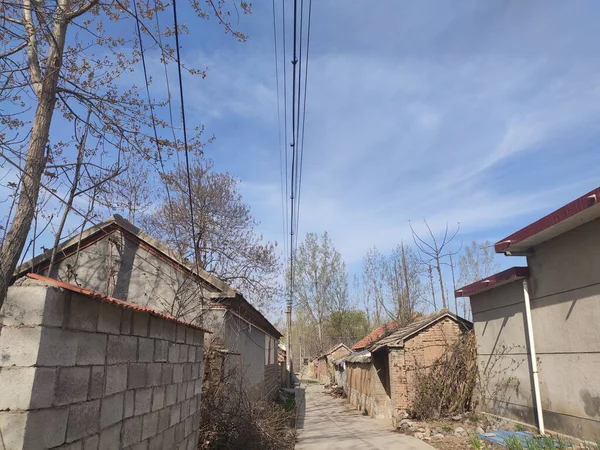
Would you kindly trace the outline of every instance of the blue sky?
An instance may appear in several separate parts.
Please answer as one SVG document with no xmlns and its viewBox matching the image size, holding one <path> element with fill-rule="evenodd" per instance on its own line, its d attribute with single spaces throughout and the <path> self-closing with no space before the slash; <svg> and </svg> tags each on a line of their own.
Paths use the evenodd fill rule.
<svg viewBox="0 0 600 450">
<path fill-rule="evenodd" d="M 600 6 L 597 1 L 406 1 L 348 2 L 321 0 L 313 2 L 313 10 L 304 165 L 299 233 L 328 231 L 346 260 L 351 275 L 359 271 L 361 257 L 375 244 L 384 253 L 403 240 L 411 242 L 409 219 L 418 224 L 425 217 L 436 231 L 460 221 L 462 240 L 496 241 L 599 185 L 600 98 L 600 37 L 597 28 Z M 205 125 L 207 135 L 217 139 L 204 150 L 218 169 L 240 177 L 242 193 L 260 224 L 259 231 L 267 240 L 283 241 L 279 159 L 277 104 L 271 1 L 254 2 L 253 14 L 240 17 L 239 28 L 250 36 L 246 43 L 238 43 L 212 21 L 189 20 L 190 35 L 182 36 L 183 62 L 209 70 L 206 79 L 185 77 L 186 106 L 189 126 Z M 165 91 L 161 65 L 149 55 L 153 95 L 160 97 Z M 498 257 L 504 268 L 522 261 Z"/>
<path fill-rule="evenodd" d="M 597 56 L 600 44 L 596 23 L 600 7 L 597 2 L 525 2 L 509 1 L 411 2 L 387 1 L 343 3 L 339 1 L 314 1 L 313 12 L 300 233 L 329 231 L 346 260 L 351 273 L 355 273 L 366 250 L 375 244 L 384 252 L 403 240 L 411 241 L 408 221 L 418 222 L 425 218 L 437 229 L 460 222 L 462 240 L 498 240 L 591 189 L 599 184 L 600 62 Z M 270 1 L 255 3 L 253 14 L 242 18 L 241 28 L 249 33 L 249 41 L 242 45 L 226 39 L 186 45 L 185 58 L 196 58 L 209 67 L 208 78 L 187 89 L 192 116 L 216 135 L 216 141 L 205 150 L 219 169 L 229 171 L 243 180 L 242 188 L 266 238 L 282 242 L 281 201 L 271 10 Z M 503 266 L 514 265 L 515 258 L 498 258 Z"/>
</svg>

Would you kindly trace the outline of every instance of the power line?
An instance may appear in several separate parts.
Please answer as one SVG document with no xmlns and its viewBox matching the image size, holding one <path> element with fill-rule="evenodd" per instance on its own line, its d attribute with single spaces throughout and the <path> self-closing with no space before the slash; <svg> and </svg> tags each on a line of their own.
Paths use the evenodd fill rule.
<svg viewBox="0 0 600 450">
<path fill-rule="evenodd" d="M 196 265 L 199 265 L 198 248 L 196 241 L 195 222 L 194 218 L 193 203 L 191 191 L 191 181 L 187 135 L 187 131 L 185 113 L 181 63 L 178 26 L 176 0 L 173 0 L 173 14 L 175 33 L 176 51 L 179 86 L 181 111 L 182 119 L 185 154 L 185 158 L 188 190 L 188 196 L 191 219 L 192 237 L 192 242 Z"/>
</svg>

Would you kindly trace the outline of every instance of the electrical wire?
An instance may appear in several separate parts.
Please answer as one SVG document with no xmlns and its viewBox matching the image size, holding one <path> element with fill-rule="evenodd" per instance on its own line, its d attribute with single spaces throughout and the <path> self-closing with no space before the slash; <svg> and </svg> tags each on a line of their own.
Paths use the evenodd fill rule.
<svg viewBox="0 0 600 450">
<path fill-rule="evenodd" d="M 194 218 L 193 203 L 191 191 L 191 180 L 189 160 L 189 153 L 187 137 L 187 132 L 184 101 L 184 95 L 182 77 L 181 62 L 178 27 L 177 14 L 176 0 L 173 0 L 173 11 L 174 29 L 176 45 L 176 51 L 178 74 L 180 98 L 180 103 L 182 120 L 185 155 L 185 157 L 188 191 L 188 196 L 191 220 L 192 236 L 192 242 L 196 265 L 199 265 L 198 248 L 196 241 L 195 222 Z"/>
</svg>

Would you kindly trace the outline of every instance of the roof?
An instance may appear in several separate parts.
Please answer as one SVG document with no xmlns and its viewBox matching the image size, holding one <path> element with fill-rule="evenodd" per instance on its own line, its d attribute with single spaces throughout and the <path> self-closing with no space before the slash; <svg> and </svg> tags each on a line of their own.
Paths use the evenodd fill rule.
<svg viewBox="0 0 600 450">
<path fill-rule="evenodd" d="M 352 346 L 352 350 L 361 350 L 366 348 L 383 337 L 396 329 L 399 325 L 399 323 L 395 321 L 385 324 L 375 329 L 362 339 Z"/>
<path fill-rule="evenodd" d="M 80 234 L 59 244 L 56 261 L 60 261 L 67 258 L 78 250 L 88 247 L 108 235 L 112 234 L 118 230 L 123 231 L 125 237 L 139 244 L 146 250 L 178 269 L 199 279 L 207 287 L 217 295 L 235 295 L 235 290 L 217 277 L 197 267 L 191 262 L 182 257 L 159 241 L 139 229 L 116 213 L 105 221 L 91 227 Z M 24 263 L 16 269 L 14 276 L 18 278 L 29 272 L 42 272 L 48 267 L 52 252 L 51 248 L 42 254 Z"/>
<path fill-rule="evenodd" d="M 77 251 L 92 245 L 101 239 L 120 230 L 126 238 L 135 242 L 143 248 L 173 267 L 193 277 L 207 289 L 206 296 L 216 303 L 225 308 L 235 310 L 241 316 L 267 331 L 278 339 L 282 334 L 236 290 L 215 276 L 199 268 L 160 242 L 141 230 L 116 213 L 105 221 L 91 227 L 82 233 L 60 244 L 58 248 L 56 261 L 61 261 Z M 51 256 L 53 250 L 49 250 L 22 265 L 15 270 L 15 277 L 19 278 L 32 271 L 42 272 L 48 267 Z"/>
<path fill-rule="evenodd" d="M 443 309 L 421 319 L 415 321 L 406 326 L 395 331 L 388 336 L 381 339 L 374 344 L 370 349 L 371 352 L 375 352 L 384 348 L 391 347 L 404 347 L 404 342 L 437 322 L 447 318 L 449 318 L 468 329 L 472 329 L 472 323 L 458 316 L 446 309 Z"/>
<path fill-rule="evenodd" d="M 600 217 L 600 186 L 549 214 L 505 238 L 495 244 L 495 251 L 499 253 L 505 253 L 508 255 L 518 255 L 519 253 L 526 252 L 531 248 L 593 220 Z"/>
<path fill-rule="evenodd" d="M 76 293 L 81 294 L 104 303 L 112 304 L 121 308 L 134 311 L 147 313 L 153 316 L 202 331 L 206 333 L 212 333 L 212 332 L 197 325 L 178 319 L 173 316 L 159 312 L 150 308 L 104 295 L 95 291 L 77 286 L 34 273 L 29 273 L 25 276 L 29 278 Z"/>
<path fill-rule="evenodd" d="M 234 312 L 244 319 L 252 323 L 274 337 L 279 339 L 282 335 L 270 322 L 266 317 L 244 298 L 241 294 L 237 293 L 235 297 L 231 297 L 215 298 L 211 300 L 213 306 L 209 305 L 208 309 L 216 309 L 223 308 Z"/>
<path fill-rule="evenodd" d="M 513 267 L 458 289 L 455 292 L 455 297 L 469 297 L 515 281 L 528 278 L 530 275 L 530 271 L 528 267 Z"/>
<path fill-rule="evenodd" d="M 348 355 L 345 357 L 345 361 L 349 363 L 357 363 L 361 364 L 370 363 L 371 361 L 371 352 L 368 350 L 362 350 L 362 351 L 352 353 L 352 354 Z"/>
<path fill-rule="evenodd" d="M 343 348 L 349 352 L 347 353 L 351 353 L 352 350 L 346 345 L 343 343 L 339 343 L 333 347 L 326 352 L 317 357 L 317 359 L 320 359 L 325 357 L 331 354 L 337 350 L 341 348 Z"/>
</svg>

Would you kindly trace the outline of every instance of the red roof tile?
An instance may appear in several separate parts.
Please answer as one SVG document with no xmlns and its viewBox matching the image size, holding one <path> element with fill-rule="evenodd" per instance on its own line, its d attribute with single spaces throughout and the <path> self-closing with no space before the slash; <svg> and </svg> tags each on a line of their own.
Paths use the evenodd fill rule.
<svg viewBox="0 0 600 450">
<path fill-rule="evenodd" d="M 70 291 L 88 296 L 101 302 L 113 304 L 119 307 L 135 311 L 144 312 L 156 317 L 183 325 L 208 333 L 212 333 L 212 332 L 194 324 L 178 319 L 171 315 L 160 313 L 153 309 L 144 306 L 110 297 L 104 295 L 95 291 L 77 286 L 61 281 L 33 273 L 28 273 L 27 277 L 53 285 Z"/>
<path fill-rule="evenodd" d="M 352 346 L 352 350 L 356 350 L 355 351 L 363 349 L 369 346 L 397 328 L 399 324 L 395 321 L 385 324 L 375 329 L 362 339 Z"/>
<path fill-rule="evenodd" d="M 521 279 L 527 278 L 531 275 L 528 267 L 513 267 L 506 270 L 458 289 L 455 292 L 455 297 L 469 297 L 508 283 Z"/>
</svg>

